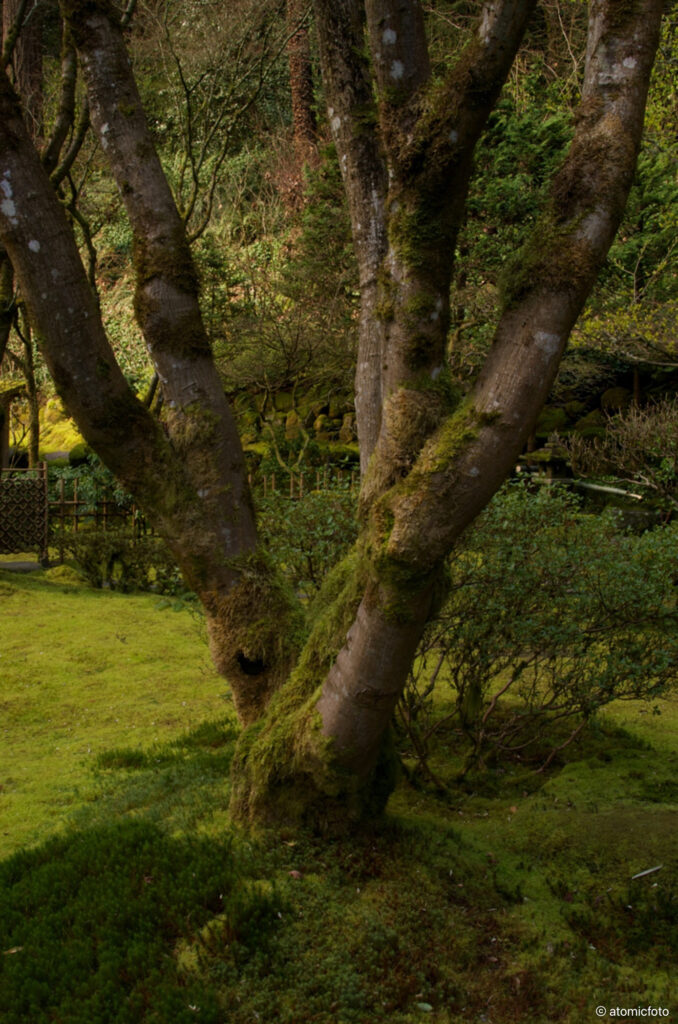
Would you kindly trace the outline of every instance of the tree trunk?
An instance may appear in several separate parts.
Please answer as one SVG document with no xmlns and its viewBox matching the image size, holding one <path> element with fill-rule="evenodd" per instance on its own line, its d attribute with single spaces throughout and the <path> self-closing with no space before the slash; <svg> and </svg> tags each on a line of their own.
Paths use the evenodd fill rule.
<svg viewBox="0 0 678 1024">
<path fill-rule="evenodd" d="M 360 536 L 353 553 L 328 577 L 308 640 L 284 686 L 299 644 L 299 614 L 260 551 L 235 427 L 212 362 L 198 304 L 198 288 L 185 234 L 150 139 L 119 29 L 105 4 L 69 5 L 66 13 L 87 81 L 93 123 L 125 203 L 135 238 L 136 311 L 160 380 L 167 416 L 165 432 L 128 388 L 111 352 L 66 221 L 20 119 L 15 96 L 5 79 L 0 86 L 0 238 L 12 260 L 58 389 L 87 440 L 135 497 L 170 547 L 205 608 L 215 664 L 230 678 L 241 720 L 255 723 L 244 732 L 234 760 L 233 812 L 243 818 L 305 820 L 332 827 L 381 810 L 393 783 L 388 726 L 426 621 L 442 596 L 444 559 L 505 478 L 536 421 L 569 335 L 619 224 L 635 167 L 647 88 L 661 20 L 662 0 L 591 0 L 584 86 L 570 153 L 555 179 L 541 222 L 513 268 L 493 346 L 473 390 L 460 402 L 449 382 L 445 359 L 454 251 L 477 141 L 509 72 L 533 5 L 532 0 L 494 0 L 483 7 L 477 31 L 446 78 L 432 82 L 420 4 L 412 0 L 316 0 L 315 8 L 329 116 L 346 188 L 362 291 L 356 397 L 361 456 Z"/>
<path fill-rule="evenodd" d="M 257 536 L 239 440 L 212 359 L 197 304 L 197 284 L 182 225 L 151 142 L 118 27 L 105 15 L 89 9 L 71 25 L 85 70 L 95 126 L 119 182 L 135 233 L 138 313 L 160 380 L 168 414 L 164 430 L 130 391 L 111 350 L 70 229 L 20 117 L 17 100 L 4 75 L 0 89 L 0 148 L 2 152 L 2 235 L 57 390 L 90 445 L 129 490 L 170 547 L 186 579 L 205 607 L 212 653 L 217 668 L 228 675 L 241 719 L 247 723 L 261 714 L 273 691 L 287 675 L 296 649 L 298 610 L 257 547 Z"/>
<path fill-rule="evenodd" d="M 286 10 L 288 31 L 290 35 L 288 46 L 288 55 L 295 152 L 300 173 L 306 163 L 312 163 L 316 156 L 317 129 L 314 105 L 314 92 L 308 27 L 305 16 L 307 6 L 305 0 L 287 0 Z"/>
<path fill-rule="evenodd" d="M 336 653 L 321 685 L 303 687 L 291 709 L 276 703 L 274 713 L 243 738 L 236 760 L 233 811 L 242 817 L 274 820 L 300 814 L 320 825 L 372 813 L 386 798 L 392 776 L 383 753 L 391 716 L 432 606 L 445 557 L 508 475 L 532 428 L 554 379 L 566 341 L 595 280 L 619 224 L 633 176 L 640 141 L 646 94 L 661 21 L 660 0 L 647 0 L 623 15 L 612 2 L 591 3 L 585 78 L 574 138 L 566 162 L 556 177 L 543 219 L 517 261 L 489 358 L 473 390 L 457 407 L 444 378 L 443 352 L 449 319 L 450 258 L 462 214 L 473 146 L 499 92 L 525 26 L 531 4 L 509 3 L 487 5 L 475 38 L 443 91 L 439 109 L 421 98 L 426 89 L 416 4 L 366 3 L 373 61 L 380 98 L 379 123 L 390 183 L 383 204 L 387 248 L 378 272 L 382 297 L 376 315 L 383 321 L 381 379 L 385 397 L 381 422 L 361 490 L 362 527 L 352 587 L 355 620 L 330 634 Z M 338 124 L 336 133 L 352 210 L 361 208 L 360 188 L 351 201 L 351 169 L 353 131 Z M 322 35 L 339 5 L 316 4 Z M 397 69 L 398 90 L 387 81 Z M 328 73 L 329 103 L 335 99 Z"/>
<path fill-rule="evenodd" d="M 36 142 L 43 134 L 43 56 L 42 33 L 42 13 L 39 6 L 39 0 L 30 0 L 25 11 L 23 23 L 12 53 L 11 63 L 14 85 L 20 97 L 25 120 L 32 139 Z M 2 7 L 3 37 L 5 40 L 13 27 L 20 10 L 20 0 L 3 0 Z"/>
</svg>

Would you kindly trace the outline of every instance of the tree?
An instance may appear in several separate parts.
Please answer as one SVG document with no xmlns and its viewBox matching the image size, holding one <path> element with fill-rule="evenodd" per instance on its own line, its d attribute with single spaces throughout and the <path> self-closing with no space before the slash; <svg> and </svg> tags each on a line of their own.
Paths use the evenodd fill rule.
<svg viewBox="0 0 678 1024">
<path fill-rule="evenodd" d="M 305 19 L 306 7 L 304 0 L 287 0 L 286 15 L 289 34 L 288 55 L 295 152 L 300 170 L 306 162 L 314 159 L 317 139 L 317 129 L 314 106 L 314 96 L 308 27 Z"/>
<path fill-rule="evenodd" d="M 223 394 L 200 315 L 198 287 L 186 234 L 151 140 L 114 8 L 105 0 L 63 0 L 62 12 L 75 41 L 89 96 L 92 120 L 129 216 L 135 241 L 136 314 L 161 382 L 167 418 L 164 427 L 134 398 L 113 358 L 70 231 L 21 119 L 15 95 L 4 79 L 0 99 L 1 240 L 9 252 L 57 388 L 88 442 L 137 500 L 168 544 L 204 606 L 214 663 L 229 679 L 244 730 L 234 762 L 234 812 L 243 817 L 345 822 L 382 808 L 393 783 L 388 724 L 424 627 L 444 588 L 444 558 L 514 465 L 553 381 L 567 338 L 602 265 L 624 209 L 640 144 L 645 100 L 662 14 L 662 0 L 591 0 L 584 80 L 572 143 L 537 226 L 511 269 L 492 349 L 470 392 L 460 401 L 447 375 L 445 355 L 455 243 L 462 219 L 475 146 L 511 67 L 534 4 L 531 0 L 495 0 L 482 6 L 475 31 L 451 63 L 431 68 L 423 11 L 417 0 L 314 0 L 328 116 L 342 167 L 360 276 L 361 300 L 356 386 L 356 409 L 362 472 L 359 538 L 349 557 L 331 573 L 309 624 L 260 549 L 235 424 Z"/>
</svg>

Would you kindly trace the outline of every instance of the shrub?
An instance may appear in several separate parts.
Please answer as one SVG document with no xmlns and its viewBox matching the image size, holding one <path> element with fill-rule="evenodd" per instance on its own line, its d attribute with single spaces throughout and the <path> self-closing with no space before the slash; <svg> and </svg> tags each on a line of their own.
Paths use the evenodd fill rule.
<svg viewBox="0 0 678 1024">
<path fill-rule="evenodd" d="M 297 499 L 291 499 L 280 493 L 272 493 L 258 501 L 259 524 L 262 536 L 273 558 L 295 589 L 306 596 L 317 592 L 326 574 L 343 556 L 355 539 L 357 532 L 355 516 L 355 498 L 348 483 L 339 483 L 326 490 L 309 492 Z"/>
<path fill-rule="evenodd" d="M 63 545 L 91 585 L 97 588 L 105 586 L 127 592 L 134 590 L 150 590 L 162 594 L 177 595 L 186 589 L 173 558 L 160 538 L 147 535 L 135 538 L 128 529 L 118 529 L 103 531 L 91 528 L 70 534 Z"/>
<path fill-rule="evenodd" d="M 543 748 L 545 723 L 570 723 L 547 760 L 566 744 L 598 710 L 616 699 L 656 700 L 678 682 L 678 629 L 674 581 L 678 578 L 678 523 L 660 527 L 637 536 L 622 532 L 613 513 L 596 516 L 582 514 L 575 496 L 551 486 L 530 494 L 523 485 L 507 486 L 487 508 L 450 564 L 450 594 L 440 614 L 429 627 L 401 706 L 401 715 L 423 760 L 428 739 L 437 726 L 431 719 L 433 690 L 444 683 L 452 688 L 453 712 L 449 719 L 468 745 L 467 768 L 506 756 L 528 757 L 532 748 Z"/>
</svg>

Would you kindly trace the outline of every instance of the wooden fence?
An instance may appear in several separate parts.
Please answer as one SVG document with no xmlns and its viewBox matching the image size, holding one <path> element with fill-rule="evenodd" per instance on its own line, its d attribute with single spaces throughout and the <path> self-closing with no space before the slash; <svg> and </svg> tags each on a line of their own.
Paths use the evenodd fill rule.
<svg viewBox="0 0 678 1024">
<path fill-rule="evenodd" d="M 137 536 L 149 531 L 141 512 L 132 502 L 121 504 L 109 492 L 100 492 L 93 498 L 83 494 L 77 477 L 68 482 L 68 489 L 63 478 L 59 480 L 56 496 L 52 496 L 48 502 L 49 518 L 52 535 L 57 531 L 62 534 L 68 530 L 77 532 L 84 527 L 106 530 L 130 524 L 132 532 Z"/>
<path fill-rule="evenodd" d="M 46 563 L 48 555 L 48 511 L 47 488 L 47 468 L 44 463 L 33 469 L 21 469 L 1 470 L 0 475 L 0 552 L 7 553 L 21 552 L 36 549 L 40 561 Z"/>
<path fill-rule="evenodd" d="M 139 537 L 152 531 L 138 507 L 132 501 L 121 503 L 110 493 L 101 490 L 93 498 L 77 477 L 67 481 L 61 478 L 48 497 L 47 466 L 42 464 L 37 468 L 4 470 L 0 476 L 0 552 L 9 554 L 38 548 L 40 560 L 47 560 L 48 542 L 58 547 L 63 561 L 64 540 L 69 533 L 92 528 L 104 531 L 111 529 L 128 528 L 134 537 Z M 276 473 L 248 478 L 255 497 L 264 498 L 279 494 L 297 500 L 312 491 L 323 491 L 339 487 L 347 488 L 355 494 L 359 483 L 358 471 L 325 467 L 303 473 Z"/>
<path fill-rule="evenodd" d="M 338 487 L 347 488 L 352 493 L 356 492 L 359 484 L 359 474 L 357 469 L 344 470 L 326 466 L 320 469 L 308 471 L 304 473 L 273 473 L 262 477 L 249 475 L 248 479 L 251 488 L 256 496 L 266 497 L 274 492 L 287 495 L 291 498 L 301 498 L 310 491 L 323 491 Z"/>
</svg>

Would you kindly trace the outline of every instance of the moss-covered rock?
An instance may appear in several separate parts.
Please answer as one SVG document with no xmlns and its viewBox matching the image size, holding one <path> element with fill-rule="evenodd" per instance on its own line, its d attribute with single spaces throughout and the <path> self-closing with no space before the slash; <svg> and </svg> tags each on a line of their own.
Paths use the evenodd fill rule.
<svg viewBox="0 0 678 1024">
<path fill-rule="evenodd" d="M 291 441 L 295 440 L 301 435 L 302 424 L 298 413 L 293 408 L 287 415 L 285 421 L 285 436 L 286 440 Z"/>
<path fill-rule="evenodd" d="M 68 461 L 71 466 L 78 466 L 84 464 L 87 460 L 88 456 L 92 454 L 92 449 L 84 441 L 74 446 L 68 453 Z"/>
<path fill-rule="evenodd" d="M 537 438 L 547 438 L 552 434 L 562 430 L 568 426 L 568 415 L 564 409 L 556 406 L 545 406 L 538 419 L 535 430 L 535 434 Z"/>
<path fill-rule="evenodd" d="M 594 410 L 576 422 L 573 429 L 579 435 L 584 438 L 594 438 L 604 436 L 607 423 L 607 419 L 601 410 Z"/>
</svg>

